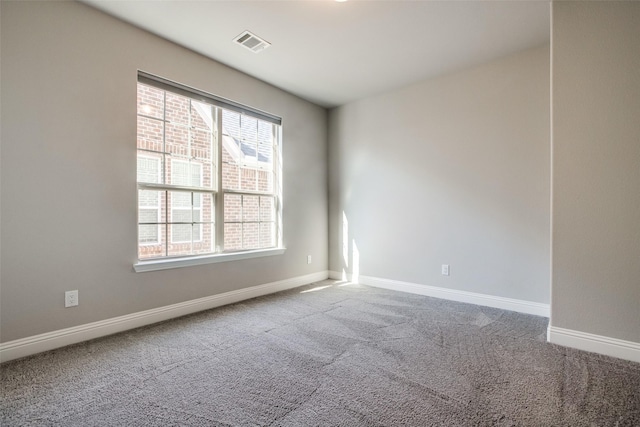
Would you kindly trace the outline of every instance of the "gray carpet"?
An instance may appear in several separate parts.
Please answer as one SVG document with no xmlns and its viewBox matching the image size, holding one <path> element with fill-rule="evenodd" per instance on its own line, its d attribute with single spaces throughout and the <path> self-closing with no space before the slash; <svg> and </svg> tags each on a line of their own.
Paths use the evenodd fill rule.
<svg viewBox="0 0 640 427">
<path fill-rule="evenodd" d="M 183 426 L 507 426 L 640 426 L 640 365 L 544 343 L 547 319 L 511 312 L 356 285 L 343 286 L 327 281 L 29 357 L 1 365 L 1 425 L 126 426 L 178 425 Z"/>
</svg>

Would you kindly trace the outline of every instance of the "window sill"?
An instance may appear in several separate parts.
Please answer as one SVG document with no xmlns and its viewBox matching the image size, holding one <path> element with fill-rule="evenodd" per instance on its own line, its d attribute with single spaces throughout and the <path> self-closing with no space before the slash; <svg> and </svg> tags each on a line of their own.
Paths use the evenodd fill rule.
<svg viewBox="0 0 640 427">
<path fill-rule="evenodd" d="M 193 266 L 200 265 L 240 260 L 254 258 L 277 255 L 281 255 L 285 252 L 286 248 L 272 248 L 270 249 L 256 250 L 201 256 L 143 261 L 139 261 L 133 265 L 135 272 L 144 272 Z"/>
</svg>

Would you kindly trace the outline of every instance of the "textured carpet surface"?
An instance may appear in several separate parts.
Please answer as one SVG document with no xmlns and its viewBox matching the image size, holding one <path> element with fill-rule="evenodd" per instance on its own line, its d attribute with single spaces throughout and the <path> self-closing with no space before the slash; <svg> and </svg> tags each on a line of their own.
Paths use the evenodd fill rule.
<svg viewBox="0 0 640 427">
<path fill-rule="evenodd" d="M 640 365 L 545 343 L 547 319 L 494 309 L 362 286 L 327 281 L 29 357 L 1 365 L 1 425 L 128 426 L 148 425 L 213 426 L 515 426 L 640 426 Z"/>
</svg>

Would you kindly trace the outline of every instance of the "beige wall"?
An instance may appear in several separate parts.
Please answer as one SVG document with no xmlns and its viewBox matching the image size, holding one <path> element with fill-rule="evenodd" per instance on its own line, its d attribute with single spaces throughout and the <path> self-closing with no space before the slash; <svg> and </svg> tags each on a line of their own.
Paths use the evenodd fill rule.
<svg viewBox="0 0 640 427">
<path fill-rule="evenodd" d="M 550 259 L 550 151 L 549 46 L 525 51 L 481 66 L 345 105 L 330 112 L 329 154 L 330 176 L 330 269 L 337 272 L 359 270 L 360 275 L 396 280 L 542 303 L 549 303 Z M 348 261 L 343 258 L 343 213 L 348 222 Z M 441 264 L 451 265 L 451 276 L 441 276 Z M 353 262 L 354 245 L 359 253 L 359 262 Z"/>
<path fill-rule="evenodd" d="M 2 2 L 1 32 L 1 92 L 2 125 L 1 192 L 1 338 L 2 342 L 251 286 L 327 270 L 327 213 L 326 110 L 76 2 Z M 284 197 L 284 242 L 287 249 L 285 255 L 138 274 L 131 269 L 136 256 L 136 83 L 138 68 L 283 117 Z M 64 309 L 64 290 L 79 289 L 79 307 Z M 306 255 L 313 255 L 313 264 L 306 264 Z"/>
<path fill-rule="evenodd" d="M 640 2 L 553 2 L 552 36 L 553 40 L 553 229 L 552 326 L 632 341 L 640 343 Z"/>
</svg>

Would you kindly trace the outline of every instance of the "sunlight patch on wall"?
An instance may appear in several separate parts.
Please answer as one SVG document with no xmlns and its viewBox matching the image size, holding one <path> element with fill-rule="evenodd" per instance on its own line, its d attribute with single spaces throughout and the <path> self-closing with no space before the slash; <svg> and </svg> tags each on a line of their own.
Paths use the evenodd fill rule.
<svg viewBox="0 0 640 427">
<path fill-rule="evenodd" d="M 351 282 L 355 283 L 359 283 L 359 271 L 360 257 L 359 250 L 354 239 L 352 242 L 353 253 L 352 254 L 352 275 Z"/>
<path fill-rule="evenodd" d="M 343 212 L 342 237 L 343 244 L 342 245 L 342 251 L 345 268 L 349 266 L 349 258 L 348 254 L 349 248 L 348 223 L 348 220 L 344 211 Z"/>
</svg>

